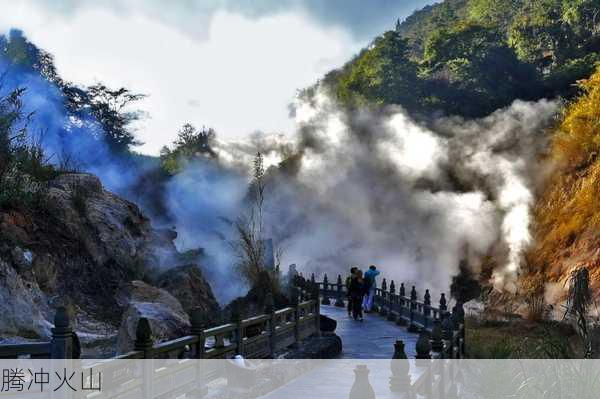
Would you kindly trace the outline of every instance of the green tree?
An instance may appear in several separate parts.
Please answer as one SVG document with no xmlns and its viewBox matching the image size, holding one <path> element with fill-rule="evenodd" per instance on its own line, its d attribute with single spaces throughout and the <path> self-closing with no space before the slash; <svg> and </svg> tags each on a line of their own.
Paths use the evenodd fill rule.
<svg viewBox="0 0 600 399">
<path fill-rule="evenodd" d="M 481 25 L 497 27 L 503 29 L 509 26 L 515 12 L 517 10 L 522 6 L 523 0 L 469 0 L 467 12 L 469 19 Z"/>
<path fill-rule="evenodd" d="M 81 88 L 73 86 L 66 86 L 62 89 L 66 96 L 68 105 L 71 111 L 82 116 L 82 120 L 86 121 L 91 124 L 97 124 L 103 131 L 105 140 L 113 152 L 120 154 L 124 154 L 128 152 L 131 146 L 142 144 L 135 137 L 132 126 L 134 122 L 139 120 L 143 115 L 142 111 L 130 109 L 131 105 L 147 97 L 143 94 L 134 93 L 123 87 L 113 90 L 103 84 L 99 83 L 86 88 Z M 92 121 L 86 116 L 93 116 Z"/>
<path fill-rule="evenodd" d="M 216 158 L 217 155 L 210 146 L 216 135 L 215 129 L 203 127 L 200 131 L 190 123 L 186 123 L 179 129 L 177 137 L 173 144 L 174 146 L 172 150 L 165 146 L 161 149 L 160 154 L 161 164 L 164 171 L 171 175 L 178 173 L 182 167 L 182 162 L 186 161 L 198 156 L 203 156 L 207 155 L 212 158 Z"/>
<path fill-rule="evenodd" d="M 562 19 L 563 15 L 562 0 L 529 0 L 521 9 L 509 28 L 509 43 L 515 50 L 520 59 L 533 64 L 541 68 L 560 63 L 572 56 L 576 40 L 571 26 Z"/>
<path fill-rule="evenodd" d="M 408 58 L 408 42 L 395 31 L 389 31 L 376 40 L 368 51 L 363 51 L 347 70 L 343 71 L 340 77 L 337 92 L 338 96 L 344 103 L 353 105 L 372 104 L 401 104 L 410 108 L 414 107 L 418 93 L 414 91 L 418 84 L 416 64 Z"/>
<path fill-rule="evenodd" d="M 215 129 L 203 127 L 201 131 L 189 123 L 185 123 L 178 132 L 178 136 L 174 143 L 176 149 L 180 154 L 190 156 L 199 153 L 207 153 L 213 155 L 215 155 L 210 146 L 211 141 L 216 137 Z"/>
<path fill-rule="evenodd" d="M 444 108 L 451 113 L 458 113 L 469 116 L 480 116 L 510 103 L 516 98 L 529 98 L 537 92 L 535 69 L 519 61 L 514 51 L 506 45 L 502 35 L 496 30 L 472 23 L 462 23 L 449 30 L 441 29 L 433 33 L 427 41 L 423 63 L 429 76 L 438 82 L 433 93 L 438 103 L 445 104 Z"/>
</svg>

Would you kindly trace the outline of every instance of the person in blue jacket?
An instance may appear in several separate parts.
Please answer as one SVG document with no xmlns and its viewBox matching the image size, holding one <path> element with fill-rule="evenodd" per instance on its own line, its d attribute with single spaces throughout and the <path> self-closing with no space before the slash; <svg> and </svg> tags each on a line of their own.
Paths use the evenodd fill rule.
<svg viewBox="0 0 600 399">
<path fill-rule="evenodd" d="M 376 286 L 376 278 L 381 272 L 373 265 L 371 265 L 364 275 L 365 295 L 363 301 L 362 306 L 365 312 L 370 312 L 372 308 L 375 294 Z"/>
</svg>

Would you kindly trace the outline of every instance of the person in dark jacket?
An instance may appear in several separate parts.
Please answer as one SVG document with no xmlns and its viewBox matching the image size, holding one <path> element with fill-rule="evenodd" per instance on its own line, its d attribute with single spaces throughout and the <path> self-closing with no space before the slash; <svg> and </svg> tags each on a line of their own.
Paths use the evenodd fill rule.
<svg viewBox="0 0 600 399">
<path fill-rule="evenodd" d="M 357 267 L 351 267 L 350 270 L 350 274 L 346 279 L 345 284 L 347 300 L 347 308 L 348 316 L 352 318 L 352 302 L 350 296 L 350 284 L 353 277 L 357 269 Z"/>
<path fill-rule="evenodd" d="M 356 270 L 350 282 L 349 291 L 350 301 L 352 305 L 352 315 L 355 320 L 363 321 L 362 301 L 365 293 L 365 289 L 364 284 L 363 275 L 361 270 Z"/>
</svg>

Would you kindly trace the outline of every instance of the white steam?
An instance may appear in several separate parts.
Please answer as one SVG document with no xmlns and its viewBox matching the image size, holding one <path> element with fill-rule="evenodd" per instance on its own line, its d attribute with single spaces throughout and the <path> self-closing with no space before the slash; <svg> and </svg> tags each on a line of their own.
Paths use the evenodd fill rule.
<svg viewBox="0 0 600 399">
<path fill-rule="evenodd" d="M 228 170 L 249 171 L 256 151 L 264 153 L 267 165 L 273 165 L 266 198 L 265 224 L 269 234 L 284 251 L 283 268 L 294 262 L 305 272 L 328 272 L 330 279 L 346 272 L 352 264 L 365 268 L 375 263 L 388 278 L 439 291 L 447 291 L 451 277 L 457 272 L 459 262 L 465 258 L 476 272 L 484 256 L 492 254 L 499 265 L 492 278 L 496 288 L 512 290 L 522 262 L 522 253 L 530 243 L 529 225 L 538 155 L 547 146 L 544 130 L 556 113 L 558 104 L 544 100 L 534 103 L 518 102 L 481 120 L 469 121 L 456 118 L 443 118 L 418 124 L 398 107 L 375 113 L 366 111 L 346 113 L 322 92 L 309 99 L 299 100 L 293 107 L 298 134 L 293 140 L 277 135 L 254 135 L 247 143 L 217 143 L 215 150 L 223 167 Z M 244 210 L 238 180 L 232 193 L 222 192 L 226 205 L 227 218 L 234 218 Z M 225 276 L 230 265 L 218 265 L 219 273 Z M 275 167 L 283 159 L 288 159 L 286 168 Z"/>
</svg>

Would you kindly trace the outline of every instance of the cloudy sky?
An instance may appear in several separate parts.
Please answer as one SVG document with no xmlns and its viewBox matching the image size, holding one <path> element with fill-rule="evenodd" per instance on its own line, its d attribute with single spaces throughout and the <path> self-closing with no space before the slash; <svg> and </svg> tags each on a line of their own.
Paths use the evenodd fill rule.
<svg viewBox="0 0 600 399">
<path fill-rule="evenodd" d="M 396 18 L 403 18 L 435 0 L 173 0 L 0 0 L 0 30 L 5 32 L 12 27 L 22 29 L 30 40 L 53 54 L 59 71 L 65 79 L 82 84 L 89 84 L 100 81 L 112 86 L 122 86 L 150 95 L 140 106 L 150 116 L 139 126 L 138 136 L 144 143 L 140 151 L 156 154 L 163 145 L 172 141 L 179 126 L 186 122 L 214 127 L 221 138 L 232 140 L 240 139 L 255 131 L 291 133 L 294 127 L 288 113 L 288 105 L 298 89 L 308 86 L 329 70 L 342 64 L 377 35 L 394 26 Z"/>
</svg>

